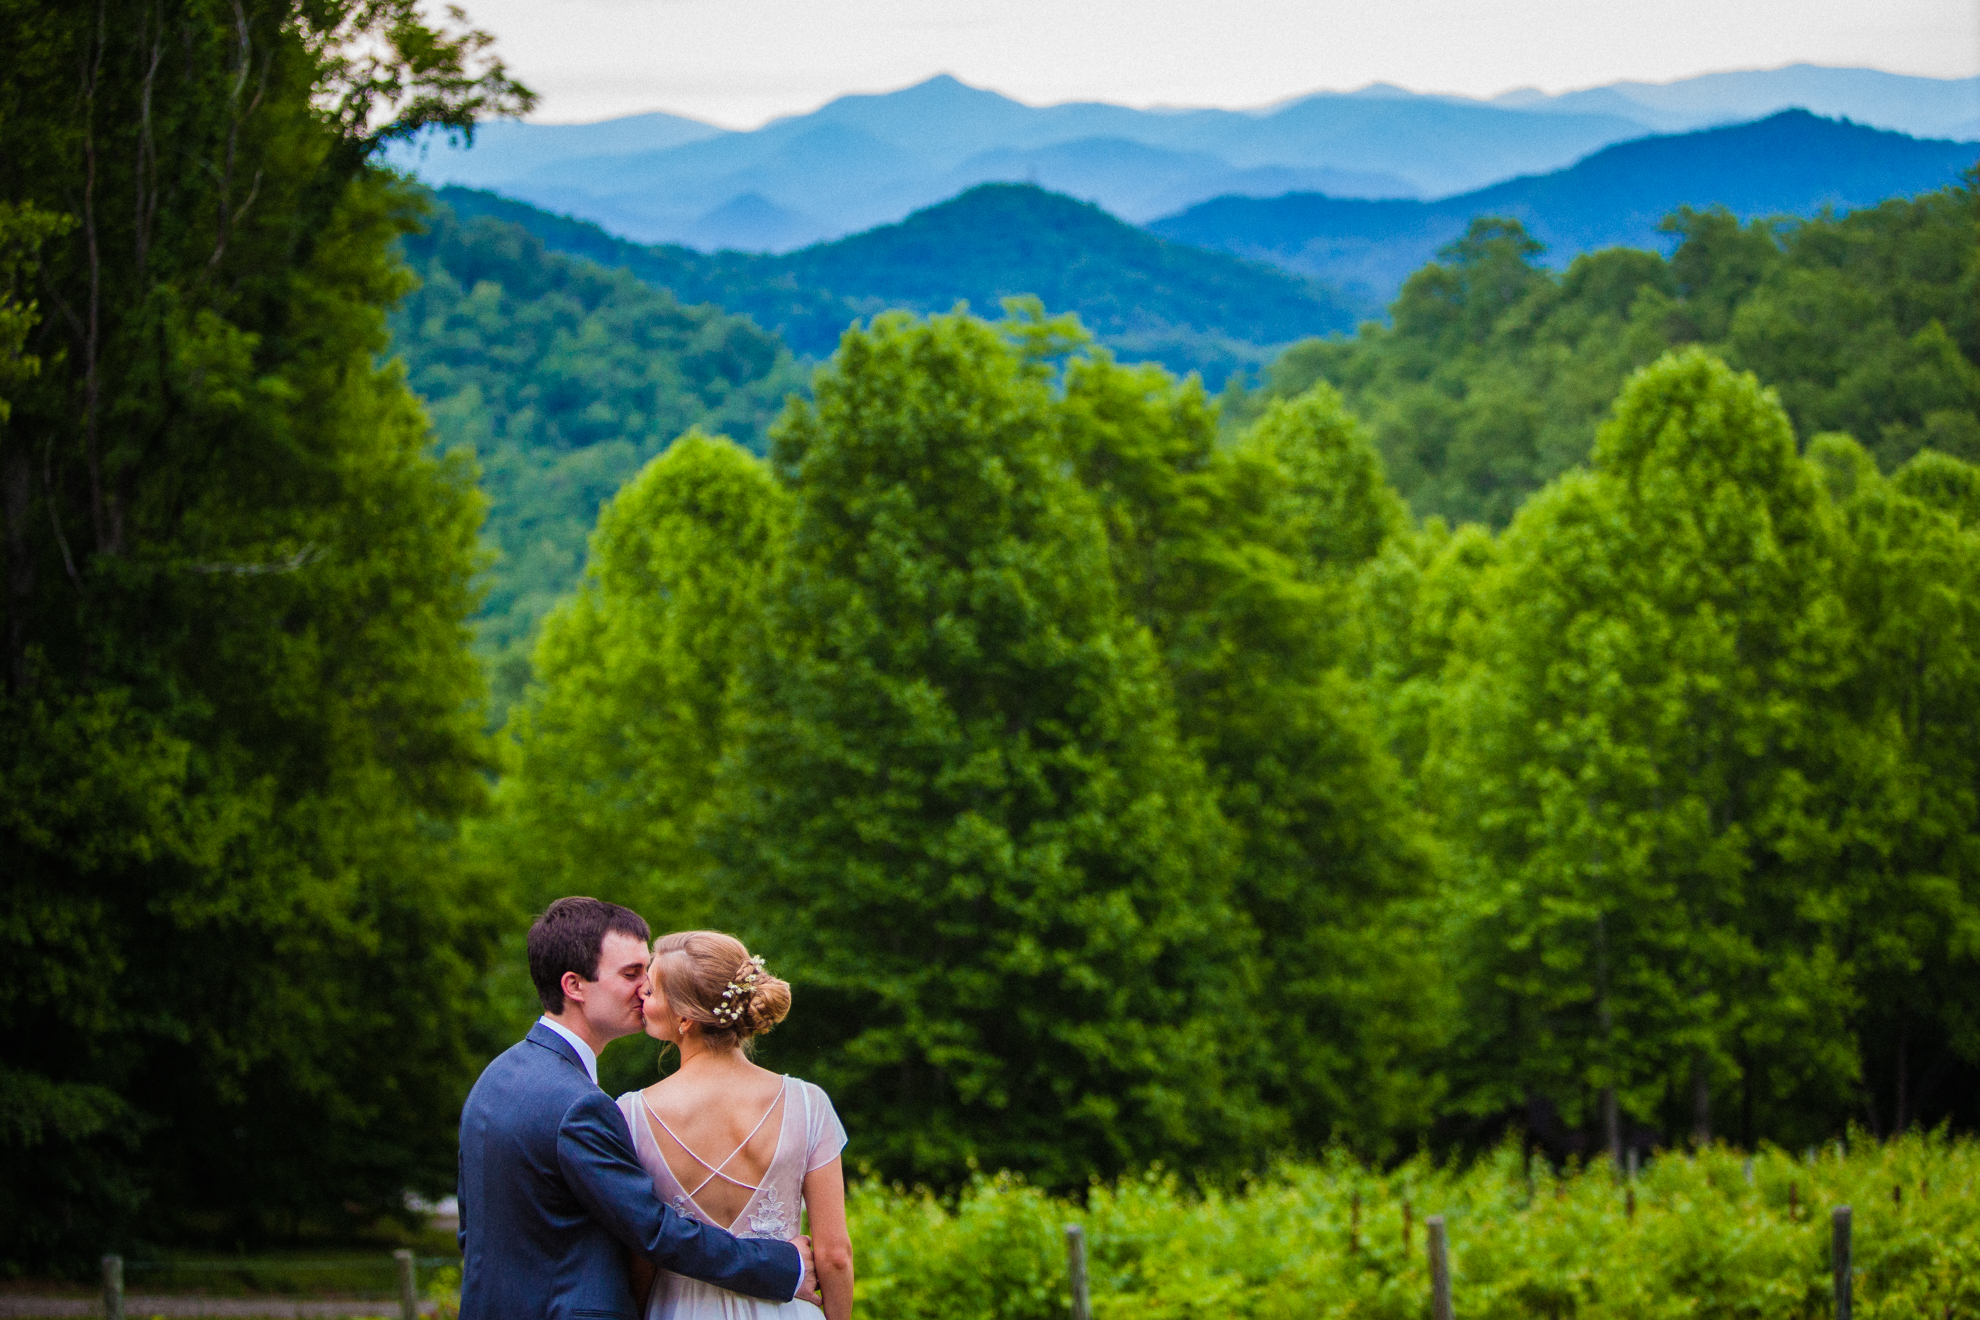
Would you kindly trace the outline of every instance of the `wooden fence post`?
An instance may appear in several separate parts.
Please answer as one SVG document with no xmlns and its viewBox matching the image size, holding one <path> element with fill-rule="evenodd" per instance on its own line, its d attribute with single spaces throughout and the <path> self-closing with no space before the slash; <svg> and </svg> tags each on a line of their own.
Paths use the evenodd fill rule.
<svg viewBox="0 0 1980 1320">
<path fill-rule="evenodd" d="M 1852 1296 L 1851 1208 L 1845 1205 L 1836 1207 L 1832 1213 L 1832 1262 L 1835 1320 L 1851 1320 Z"/>
<path fill-rule="evenodd" d="M 1086 1243 L 1082 1227 L 1077 1224 L 1069 1224 L 1064 1228 L 1067 1241 L 1069 1278 L 1071 1290 L 1072 1320 L 1092 1320 L 1088 1278 Z"/>
<path fill-rule="evenodd" d="M 1427 1241 L 1432 1291 L 1432 1320 L 1454 1320 L 1451 1283 L 1449 1271 L 1445 1222 L 1443 1215 L 1433 1215 L 1426 1218 Z"/>
<path fill-rule="evenodd" d="M 415 1269 L 415 1259 L 413 1250 L 402 1248 L 394 1251 L 393 1256 L 396 1262 L 400 1312 L 401 1320 L 418 1320 L 418 1308 Z"/>
<path fill-rule="evenodd" d="M 107 1320 L 125 1320 L 124 1297 L 124 1263 L 122 1257 L 116 1254 L 105 1254 L 101 1261 L 104 1313 Z"/>
</svg>

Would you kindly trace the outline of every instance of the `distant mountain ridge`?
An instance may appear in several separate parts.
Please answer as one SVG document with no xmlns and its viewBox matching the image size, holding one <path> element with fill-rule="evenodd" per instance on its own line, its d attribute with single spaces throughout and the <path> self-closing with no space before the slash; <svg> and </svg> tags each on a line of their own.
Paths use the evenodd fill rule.
<svg viewBox="0 0 1980 1320">
<path fill-rule="evenodd" d="M 1214 197 L 1317 192 L 1340 198 L 1432 198 L 1467 193 L 1514 177 L 1558 170 L 1605 146 L 1642 136 L 1752 119 L 1792 105 L 1926 136 L 1980 137 L 1980 79 L 1941 80 L 1801 65 L 1765 72 L 1716 74 L 1667 84 L 1622 83 L 1554 96 L 1528 90 L 1485 101 L 1376 85 L 1351 93 L 1320 93 L 1259 110 L 1146 111 L 1093 102 L 1033 107 L 944 76 L 892 93 L 842 97 L 816 110 L 741 133 L 658 113 L 584 125 L 489 124 L 468 152 L 435 141 L 395 146 L 387 158 L 432 183 L 495 189 L 545 208 L 583 217 L 645 242 L 674 242 L 704 250 L 787 251 L 894 221 L 985 181 L 1027 182 L 1093 202 L 1133 222 L 1153 220 Z"/>
<path fill-rule="evenodd" d="M 522 227 L 551 249 L 630 269 L 639 279 L 671 289 L 684 303 L 715 303 L 777 333 L 799 354 L 825 356 L 851 320 L 898 308 L 927 314 L 967 301 L 980 316 L 999 317 L 1003 297 L 1036 294 L 1052 312 L 1076 312 L 1099 339 L 1126 360 L 1157 360 L 1179 373 L 1197 369 L 1214 388 L 1236 369 L 1261 365 L 1285 342 L 1351 328 L 1371 308 L 1283 269 L 1171 242 L 1123 222 L 1094 206 L 1026 184 L 984 184 L 897 223 L 783 255 L 697 252 L 678 245 L 642 245 L 608 234 L 597 226 L 484 192 L 447 187 L 437 197 L 465 221 L 482 215 Z"/>
<path fill-rule="evenodd" d="M 1968 141 L 1980 139 L 1980 78 L 1929 79 L 1860 68 L 1832 68 L 1801 63 L 1773 70 L 1715 73 L 1663 84 L 1628 81 L 1550 96 L 1527 88 L 1493 97 L 1492 104 L 1524 110 L 1611 114 L 1635 120 L 1665 133 L 1759 119 L 1786 108 L 1801 108 L 1824 117 L 1841 118 L 1918 137 Z"/>
<path fill-rule="evenodd" d="M 1782 214 L 1812 215 L 1827 207 L 1848 210 L 1953 184 L 1980 154 L 1974 144 L 1920 139 L 1794 110 L 1733 127 L 1643 138 L 1604 148 L 1565 170 L 1513 180 L 1438 201 L 1347 199 L 1297 192 L 1274 198 L 1222 197 L 1152 223 L 1147 228 L 1167 238 L 1276 264 L 1386 302 L 1406 277 L 1481 215 L 1512 217 L 1549 248 L 1549 263 L 1562 264 L 1578 253 L 1608 246 L 1667 247 L 1657 225 L 1677 207 L 1724 205 L 1744 218 Z"/>
</svg>

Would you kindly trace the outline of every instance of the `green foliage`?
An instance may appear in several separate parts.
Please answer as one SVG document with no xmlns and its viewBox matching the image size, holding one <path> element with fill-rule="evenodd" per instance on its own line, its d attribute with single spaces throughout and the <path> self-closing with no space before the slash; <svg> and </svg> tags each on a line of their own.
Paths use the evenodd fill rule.
<svg viewBox="0 0 1980 1320">
<path fill-rule="evenodd" d="M 951 1185 L 969 1167 L 1017 1169 L 1052 1187 L 1161 1158 L 1202 1171 L 1335 1143 L 1381 1155 L 1437 1129 L 1473 1142 L 1520 1113 L 1561 1146 L 1641 1144 L 1645 1131 L 1813 1140 L 1858 1111 L 1882 1129 L 1948 1111 L 1944 1078 L 1980 1059 L 1980 871 L 1971 859 L 1974 553 L 1980 477 L 1954 457 L 1926 452 L 1888 479 L 1847 435 L 1817 436 L 1803 458 L 1777 397 L 1699 348 L 1668 355 L 1631 377 L 1597 438 L 1593 467 L 1552 481 L 1502 533 L 1409 522 L 1370 439 L 1324 384 L 1223 438 L 1199 384 L 1116 362 L 1031 300 L 1004 323 L 892 317 L 855 333 L 780 424 L 770 468 L 730 444 L 694 439 L 651 467 L 600 523 L 591 584 L 544 631 L 538 688 L 517 715 L 491 855 L 548 894 L 593 875 L 666 925 L 710 921 L 739 929 L 797 984 L 801 1008 L 770 1046 L 775 1060 L 832 1088 L 879 1171 Z M 1515 235 L 1481 230 L 1477 245 L 1511 286 L 1523 260 Z"/>
<path fill-rule="evenodd" d="M 1163 1156 L 1230 1165 L 1281 1141 L 1344 1137 L 1383 1150 L 1428 1120 L 1437 1090 L 1423 1076 L 1447 1022 L 1441 999 L 1424 995 L 1427 917 L 1429 872 L 1419 823 L 1394 807 L 1403 786 L 1375 731 L 1368 697 L 1344 669 L 1354 574 L 1407 526 L 1371 448 L 1329 395 L 1276 409 L 1241 445 L 1220 447 L 1201 386 L 1089 350 L 1075 322 L 1046 319 L 1034 299 L 998 328 L 964 317 L 888 319 L 854 335 L 776 431 L 775 474 L 727 442 L 684 440 L 619 495 L 599 525 L 587 589 L 550 617 L 537 650 L 538 685 L 509 721 L 512 756 L 483 852 L 536 902 L 578 886 L 638 905 L 668 926 L 708 921 L 739 927 L 796 980 L 810 1009 L 772 1040 L 773 1056 L 830 1086 L 856 1125 L 899 1135 L 872 1156 L 892 1172 L 953 1181 L 972 1163 L 1023 1168 L 1053 1184 Z M 1249 1029 L 1231 1033 L 1220 1020 L 1242 1001 Z"/>
<path fill-rule="evenodd" d="M 1712 1082 L 1734 1076 L 1766 1098 L 1774 1066 L 1846 1083 L 1853 1073 L 1849 988 L 1827 920 L 1799 904 L 1840 843 L 1810 785 L 1832 784 L 1858 746 L 1827 743 L 1840 731 L 1827 705 L 1841 666 L 1845 619 L 1833 589 L 1836 553 L 1814 471 L 1797 457 L 1788 421 L 1755 381 L 1692 349 L 1634 376 L 1597 441 L 1594 472 L 1560 479 L 1519 512 L 1480 591 L 1466 671 L 1447 693 L 1451 739 L 1435 769 L 1462 869 L 1479 1004 L 1505 1004 L 1466 1044 L 1481 1083 L 1470 1102 L 1495 1109 L 1534 1089 L 1565 1097 L 1601 1093 L 1615 1146 L 1614 1107 L 1651 1114 L 1672 1094 L 1691 1098 L 1697 1130 L 1709 1136 Z M 1781 1115 L 1762 1114 L 1760 1130 L 1786 1134 Z"/>
<path fill-rule="evenodd" d="M 1079 1223 L 1087 1234 L 1092 1307 L 1099 1318 L 1225 1315 L 1271 1320 L 1311 1315 L 1414 1320 L 1428 1311 L 1429 1281 L 1422 1222 L 1429 1213 L 1446 1216 L 1455 1311 L 1488 1320 L 1546 1317 L 1810 1320 L 1830 1314 L 1829 1208 L 1853 1206 L 1854 1313 L 1868 1317 L 1980 1316 L 1980 1226 L 1972 1202 L 1980 1155 L 1971 1142 L 1918 1136 L 1804 1162 L 1769 1147 L 1753 1158 L 1749 1182 L 1741 1156 L 1722 1148 L 1653 1159 L 1632 1189 L 1635 1211 L 1606 1161 L 1583 1170 L 1524 1166 L 1517 1148 L 1506 1147 L 1466 1169 L 1418 1157 L 1388 1169 L 1371 1169 L 1335 1154 L 1321 1163 L 1289 1165 L 1229 1193 L 1185 1194 L 1174 1177 L 1154 1174 L 1091 1187 L 1084 1206 L 1057 1201 L 1010 1177 L 977 1179 L 951 1203 L 869 1183 L 854 1190 L 849 1207 L 858 1260 L 860 1311 L 883 1320 L 919 1320 L 964 1312 L 1010 1320 L 1052 1320 L 1069 1307 L 1062 1224 Z"/>
<path fill-rule="evenodd" d="M 745 662 L 750 695 L 711 834 L 715 891 L 814 1008 L 784 1031 L 777 1057 L 831 1089 L 884 1168 L 952 1180 L 968 1161 L 1032 1169 L 1053 1183 L 1162 1156 L 1210 1158 L 1254 1147 L 1275 1123 L 1233 1071 L 1228 1016 L 1255 982 L 1245 923 L 1231 903 L 1229 841 L 1201 767 L 1180 742 L 1155 644 L 1124 610 L 1097 501 L 1075 479 L 1046 370 L 981 322 L 955 315 L 918 322 L 891 316 L 848 338 L 814 386 L 817 404 L 794 406 L 777 430 L 773 459 L 793 498 L 793 524 L 768 607 L 770 643 Z"/>
<path fill-rule="evenodd" d="M 520 90 L 478 59 L 475 33 L 415 32 L 412 5 L 113 5 L 94 23 L 61 6 L 20 1 L 0 14 L 16 44 L 0 80 L 9 313 L 22 320 L 18 275 L 36 257 L 39 319 L 9 346 L 8 417 L 0 431 L 7 560 L 0 736 L 0 1142 L 6 1149 L 0 1203 L 9 1267 L 78 1261 L 121 1241 L 213 1234 L 231 1242 L 391 1211 L 409 1186 L 439 1189 L 451 1182 L 452 1117 L 479 1050 L 476 984 L 499 908 L 467 889 L 451 858 L 453 824 L 483 798 L 478 671 L 466 648 L 479 500 L 467 462 L 431 456 L 427 422 L 396 367 L 379 367 L 385 308 L 409 286 L 391 243 L 410 225 L 411 197 L 363 161 L 383 136 L 525 102 Z"/>
<path fill-rule="evenodd" d="M 499 811 L 477 838 L 523 881 L 523 901 L 533 910 L 568 892 L 596 893 L 684 929 L 720 918 L 700 884 L 699 832 L 719 759 L 727 745 L 743 659 L 762 647 L 763 592 L 785 537 L 789 497 L 763 462 L 731 443 L 690 433 L 648 464 L 609 504 L 598 522 L 584 586 L 547 617 L 535 653 L 536 684 L 508 722 L 514 758 L 498 792 Z"/>
<path fill-rule="evenodd" d="M 1247 420 L 1273 398 L 1290 398 L 1325 379 L 1370 426 L 1391 477 L 1416 513 L 1504 526 L 1527 498 L 1557 475 L 1587 461 L 1596 425 L 1628 375 L 1672 348 L 1699 342 L 1774 386 L 1801 435 L 1837 429 L 1863 438 L 1887 472 L 1922 448 L 1980 460 L 1980 195 L 1969 185 L 1781 226 L 1738 222 L 1728 211 L 1680 209 L 1664 226 L 1679 241 L 1672 256 L 1621 248 L 1584 254 L 1559 276 L 1534 264 L 1539 250 L 1514 221 L 1483 219 L 1408 280 L 1392 308 L 1392 326 L 1364 325 L 1357 337 L 1305 341 L 1280 355 L 1258 395 L 1233 394 L 1230 417 Z"/>
<path fill-rule="evenodd" d="M 1419 988 L 1430 974 L 1418 929 L 1430 879 L 1417 822 L 1399 806 L 1400 782 L 1376 735 L 1370 705 L 1344 669 L 1352 577 L 1407 528 L 1403 510 L 1366 439 L 1328 389 L 1275 406 L 1234 445 L 1219 446 L 1202 391 L 1151 368 L 1122 368 L 1104 356 L 1071 363 L 1065 381 L 1065 411 L 1081 474 L 1102 499 L 1123 594 L 1162 650 L 1182 735 L 1203 761 L 1236 840 L 1238 901 L 1258 933 L 1258 962 L 1270 987 L 1250 1016 L 1251 1067 L 1309 1147 L 1337 1135 L 1378 1149 L 1427 1123 L 1438 1095 L 1423 1075 L 1443 1022 Z"/>
<path fill-rule="evenodd" d="M 423 282 L 395 312 L 393 348 L 407 363 L 409 383 L 427 402 L 442 447 L 470 451 L 478 461 L 491 507 L 483 538 L 493 553 L 479 625 L 479 650 L 492 663 L 498 715 L 521 691 L 538 621 L 583 575 L 585 539 L 604 504 L 644 464 L 694 424 L 735 436 L 757 448 L 786 393 L 802 386 L 802 375 L 776 338 L 711 306 L 687 306 L 627 273 L 547 251 L 539 239 L 513 223 L 486 217 L 464 222 L 444 205 L 436 205 L 423 232 L 404 239 L 406 255 Z"/>
</svg>

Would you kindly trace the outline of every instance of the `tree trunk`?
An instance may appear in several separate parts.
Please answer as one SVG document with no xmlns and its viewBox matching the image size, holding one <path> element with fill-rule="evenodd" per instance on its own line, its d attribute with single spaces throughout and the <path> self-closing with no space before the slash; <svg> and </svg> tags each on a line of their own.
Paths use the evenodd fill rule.
<svg viewBox="0 0 1980 1320">
<path fill-rule="evenodd" d="M 27 688 L 29 678 L 26 661 L 28 612 L 33 589 L 33 569 L 27 532 L 32 483 L 32 463 L 23 446 L 17 444 L 7 447 L 1 480 L 4 484 L 4 516 L 7 552 L 7 685 L 9 694 L 19 694 Z"/>
<path fill-rule="evenodd" d="M 1749 1151 L 1753 1149 L 1755 1138 L 1755 1085 L 1754 1080 L 1755 1064 L 1751 1050 L 1747 1049 L 1741 1055 L 1741 1107 L 1742 1145 Z"/>
<path fill-rule="evenodd" d="M 1908 1089 L 1908 1020 L 1901 1014 L 1898 1028 L 1896 1054 L 1895 1107 L 1892 1135 L 1901 1135 L 1906 1129 L 1910 1119 Z"/>
<path fill-rule="evenodd" d="M 1693 1136 L 1694 1145 L 1701 1149 L 1709 1144 L 1712 1138 L 1710 1079 L 1708 1061 L 1702 1051 L 1694 1056 L 1692 1075 L 1692 1094 L 1694 1123 Z"/>
<path fill-rule="evenodd" d="M 1612 1085 L 1602 1089 L 1601 1104 L 1606 1140 L 1613 1167 L 1617 1171 L 1621 1170 L 1623 1161 L 1622 1138 L 1616 1090 Z"/>
</svg>

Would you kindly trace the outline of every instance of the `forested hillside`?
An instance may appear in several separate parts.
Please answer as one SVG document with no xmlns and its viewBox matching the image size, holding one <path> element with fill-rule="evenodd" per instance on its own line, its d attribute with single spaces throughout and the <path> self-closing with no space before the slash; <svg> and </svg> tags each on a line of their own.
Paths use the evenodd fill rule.
<svg viewBox="0 0 1980 1320">
<path fill-rule="evenodd" d="M 1924 447 L 1980 461 L 1980 211 L 1970 185 L 1829 218 L 1742 224 L 1725 210 L 1679 212 L 1667 224 L 1679 243 L 1672 256 L 1621 248 L 1586 254 L 1558 273 L 1541 266 L 1541 249 L 1517 223 L 1483 220 L 1410 279 L 1392 307 L 1392 326 L 1365 324 L 1355 337 L 1308 341 L 1279 357 L 1256 396 L 1229 400 L 1232 422 L 1254 414 L 1270 398 L 1293 398 L 1321 379 L 1334 385 L 1370 428 L 1389 475 L 1417 513 L 1504 525 L 1539 487 L 1586 460 L 1596 424 L 1627 375 L 1673 346 L 1702 342 L 1775 388 L 1802 438 L 1830 430 L 1851 433 L 1889 472 Z"/>
<path fill-rule="evenodd" d="M 1658 225 L 1681 206 L 1723 206 L 1744 220 L 1855 209 L 1951 185 L 1980 158 L 1980 146 L 1967 142 L 1919 139 L 1793 110 L 1756 122 L 1685 134 L 1643 138 L 1605 148 L 1560 171 L 1518 178 L 1440 200 L 1363 200 L 1296 191 L 1273 197 L 1220 197 L 1148 225 L 1151 231 L 1171 239 L 1263 261 L 1388 300 L 1441 246 L 1462 236 L 1472 219 L 1485 216 L 1518 219 L 1532 237 L 1546 245 L 1546 262 L 1558 269 L 1583 252 L 1618 246 L 1663 250 Z"/>
<path fill-rule="evenodd" d="M 537 619 L 580 578 L 588 536 L 601 507 L 640 466 L 695 424 L 758 446 L 788 391 L 804 389 L 805 375 L 779 340 L 748 320 L 708 305 L 688 306 L 630 274 L 552 252 L 520 226 L 488 218 L 464 221 L 443 204 L 432 209 L 422 230 L 402 240 L 407 261 L 421 282 L 392 315 L 393 349 L 406 362 L 408 384 L 425 399 L 441 449 L 472 453 L 490 506 L 482 541 L 494 557 L 483 578 L 486 594 L 478 623 L 480 651 L 492 664 L 498 710 L 520 690 Z"/>
<path fill-rule="evenodd" d="M 1199 371 L 1216 388 L 1235 370 L 1268 361 L 1278 346 L 1302 336 L 1349 329 L 1373 305 L 1343 297 L 1329 287 L 1271 267 L 1160 239 L 1086 204 L 1027 185 L 985 185 L 891 225 L 780 256 L 727 251 L 706 255 L 674 245 L 642 246 L 607 234 L 595 226 L 482 192 L 446 188 L 438 196 L 461 216 L 489 216 L 522 225 L 553 249 L 624 268 L 688 301 L 715 303 L 778 334 L 800 355 L 827 357 L 851 320 L 890 308 L 942 311 L 963 300 L 992 315 L 1004 297 L 1034 293 L 1056 311 L 1077 313 L 1100 340 L 1127 358 L 1159 360 L 1176 372 Z"/>
<path fill-rule="evenodd" d="M 1351 328 L 1362 305 L 1285 271 L 1159 238 L 1116 219 L 1097 207 L 1025 184 L 985 184 L 888 226 L 767 260 L 768 269 L 803 284 L 831 289 L 866 317 L 890 308 L 942 312 L 962 300 L 991 315 L 1005 297 L 1035 295 L 1056 312 L 1074 312 L 1099 341 L 1127 360 L 1158 360 L 1175 372 L 1198 371 L 1214 389 L 1233 371 L 1270 357 L 1276 346 L 1302 336 Z"/>
</svg>

